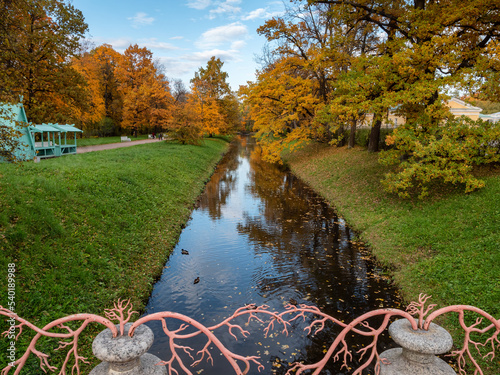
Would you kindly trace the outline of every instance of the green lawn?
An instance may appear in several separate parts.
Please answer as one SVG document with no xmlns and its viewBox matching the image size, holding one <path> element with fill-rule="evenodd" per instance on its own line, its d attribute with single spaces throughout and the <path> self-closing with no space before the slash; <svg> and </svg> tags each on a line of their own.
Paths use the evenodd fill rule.
<svg viewBox="0 0 500 375">
<path fill-rule="evenodd" d="M 141 312 L 148 298 L 154 281 L 160 275 L 165 262 L 191 212 L 196 200 L 228 145 L 228 141 L 214 138 L 206 141 L 200 146 L 181 145 L 171 142 L 161 142 L 130 147 L 43 160 L 39 163 L 28 162 L 21 165 L 0 164 L 0 245 L 2 255 L 0 259 L 0 290 L 7 291 L 7 264 L 16 263 L 16 312 L 39 326 L 66 315 L 85 312 L 104 315 L 104 308 L 112 308 L 112 302 L 120 298 L 131 298 L 135 308 Z M 91 336 L 103 328 L 96 325 L 81 343 L 84 354 L 97 364 L 90 351 Z M 32 358 L 26 374 L 41 373 L 37 358 Z M 7 306 L 7 293 L 1 292 L 0 305 Z M 0 340 L 0 353 L 6 353 L 6 340 Z M 42 343 L 42 349 L 56 348 L 57 344 Z M 25 338 L 17 345 L 18 352 L 27 345 Z M 0 369 L 6 365 L 6 355 L 0 356 Z M 54 361 L 59 367 L 60 354 Z M 2 321 L 0 329 L 5 330 L 6 326 Z M 82 373 L 88 373 L 88 366 Z"/>
<path fill-rule="evenodd" d="M 457 304 L 475 305 L 499 319 L 500 314 L 500 167 L 485 168 L 481 173 L 486 183 L 485 189 L 466 195 L 457 189 L 437 185 L 429 200 L 403 200 L 384 192 L 380 182 L 387 169 L 377 163 L 378 155 L 369 153 L 361 148 L 351 149 L 312 145 L 300 153 L 290 156 L 288 161 L 293 172 L 308 183 L 328 200 L 371 248 L 375 258 L 389 270 L 407 302 L 418 300 L 419 292 L 432 296 L 431 303 L 436 303 L 440 307 Z M 454 314 L 442 324 L 453 331 L 458 328 Z M 496 359 L 491 374 L 499 373 L 499 363 Z M 454 333 L 455 343 L 462 338 L 460 334 Z"/>
</svg>

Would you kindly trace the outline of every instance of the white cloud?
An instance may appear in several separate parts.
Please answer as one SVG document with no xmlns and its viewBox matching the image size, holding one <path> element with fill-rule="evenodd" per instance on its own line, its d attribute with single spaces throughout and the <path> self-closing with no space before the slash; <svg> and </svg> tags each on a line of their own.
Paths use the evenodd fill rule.
<svg viewBox="0 0 500 375">
<path fill-rule="evenodd" d="M 180 40 L 184 39 L 184 36 L 177 36 L 169 38 L 171 40 Z"/>
<path fill-rule="evenodd" d="M 212 50 L 206 50 L 192 53 L 184 58 L 193 61 L 204 63 L 204 64 L 211 59 L 212 55 L 224 61 L 229 61 L 238 60 L 238 51 L 232 50 L 210 49 Z"/>
<path fill-rule="evenodd" d="M 148 39 L 143 39 L 138 43 L 141 47 L 145 47 L 151 50 L 153 49 L 158 50 L 176 50 L 181 49 L 169 43 L 158 41 L 157 38 L 150 38 Z"/>
<path fill-rule="evenodd" d="M 240 50 L 244 48 L 242 47 L 245 47 L 247 43 L 245 41 L 241 40 L 238 40 L 231 43 L 231 50 Z"/>
<path fill-rule="evenodd" d="M 197 48 L 208 49 L 213 48 L 220 45 L 224 43 L 231 43 L 237 40 L 247 37 L 248 33 L 248 30 L 246 26 L 238 22 L 210 29 L 203 33 L 202 35 L 196 43 Z"/>
<path fill-rule="evenodd" d="M 165 68 L 165 74 L 171 78 L 181 78 L 189 86 L 189 80 L 193 78 L 195 73 L 200 67 L 205 66 L 212 56 L 219 58 L 224 62 L 233 61 L 239 61 L 240 59 L 238 52 L 239 51 L 215 49 L 191 53 L 176 57 L 166 56 L 161 56 L 157 59 L 162 63 Z"/>
<path fill-rule="evenodd" d="M 193 72 L 198 68 L 198 62 L 187 62 L 183 59 L 175 58 L 173 57 L 161 56 L 157 59 L 165 66 L 165 73 L 168 77 L 175 78 L 184 78 L 188 83 L 191 75 L 195 76 Z"/>
<path fill-rule="evenodd" d="M 259 8 L 254 10 L 250 12 L 246 15 L 242 17 L 242 20 L 245 21 L 259 19 L 269 19 L 274 17 L 281 16 L 284 14 L 284 10 L 274 11 L 270 11 L 268 7 L 264 8 Z"/>
<path fill-rule="evenodd" d="M 130 17 L 127 19 L 132 21 L 132 27 L 137 28 L 139 28 L 146 25 L 150 25 L 156 20 L 152 17 L 148 17 L 146 13 L 140 12 L 138 12 L 134 17 Z"/>
<path fill-rule="evenodd" d="M 187 2 L 187 6 L 194 9 L 201 10 L 206 8 L 211 5 L 211 0 L 190 0 Z"/>
<path fill-rule="evenodd" d="M 113 49 L 120 53 L 122 53 L 132 44 L 133 44 L 132 40 L 127 38 L 111 39 L 99 37 L 97 37 L 92 40 L 96 45 L 108 44 L 111 45 Z"/>
<path fill-rule="evenodd" d="M 209 11 L 209 18 L 212 19 L 216 17 L 217 15 L 226 14 L 231 14 L 233 15 L 241 12 L 241 8 L 236 6 L 236 5 L 240 3 L 240 0 L 225 0 L 227 1 L 217 3 L 217 8 L 216 8 Z"/>
<path fill-rule="evenodd" d="M 266 13 L 267 13 L 266 9 L 262 8 L 258 8 L 258 9 L 252 11 L 247 15 L 242 18 L 242 20 L 251 20 L 260 18 L 264 18 Z"/>
</svg>

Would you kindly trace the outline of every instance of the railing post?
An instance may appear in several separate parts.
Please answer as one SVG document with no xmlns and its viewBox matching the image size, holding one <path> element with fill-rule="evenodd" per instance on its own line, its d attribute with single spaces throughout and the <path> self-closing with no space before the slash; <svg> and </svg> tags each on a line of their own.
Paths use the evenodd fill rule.
<svg viewBox="0 0 500 375">
<path fill-rule="evenodd" d="M 410 323 L 407 319 L 401 319 L 392 323 L 389 327 L 389 333 L 393 339 L 401 348 L 390 349 L 380 354 L 381 362 L 380 375 L 456 375 L 455 371 L 444 361 L 437 357 L 436 354 L 444 354 L 451 350 L 453 343 L 451 336 L 445 329 L 431 322 L 428 330 L 419 329 L 413 330 Z"/>
<path fill-rule="evenodd" d="M 94 355 L 103 362 L 94 368 L 89 375 L 116 375 L 120 374 L 127 375 L 162 375 L 166 374 L 165 366 L 157 365 L 161 360 L 157 357 L 146 352 L 151 346 L 154 340 L 154 336 L 152 330 L 145 325 L 138 326 L 134 333 L 133 337 L 128 337 L 128 331 L 132 323 L 125 324 L 124 335 L 113 338 L 111 330 L 107 329 L 98 334 L 94 340 L 92 347 Z"/>
</svg>

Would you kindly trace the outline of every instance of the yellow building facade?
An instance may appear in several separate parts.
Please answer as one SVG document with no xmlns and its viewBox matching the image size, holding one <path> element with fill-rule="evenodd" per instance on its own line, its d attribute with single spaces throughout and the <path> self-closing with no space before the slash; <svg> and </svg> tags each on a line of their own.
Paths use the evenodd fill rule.
<svg viewBox="0 0 500 375">
<path fill-rule="evenodd" d="M 465 116 L 470 118 L 475 121 L 479 119 L 482 108 L 476 107 L 469 104 L 457 98 L 452 98 L 447 102 L 447 106 L 450 108 L 450 112 L 456 117 Z M 393 128 L 405 123 L 405 117 L 395 115 L 394 111 L 390 110 L 387 119 L 385 119 L 382 125 L 385 128 Z M 361 123 L 361 127 L 370 127 L 372 123 L 373 119 L 373 113 L 366 114 L 364 119 Z"/>
</svg>

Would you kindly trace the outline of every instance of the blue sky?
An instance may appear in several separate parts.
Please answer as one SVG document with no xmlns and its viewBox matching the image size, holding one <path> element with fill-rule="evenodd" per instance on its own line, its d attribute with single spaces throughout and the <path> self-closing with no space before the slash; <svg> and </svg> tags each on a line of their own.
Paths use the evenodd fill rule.
<svg viewBox="0 0 500 375">
<path fill-rule="evenodd" d="M 159 59 L 166 68 L 165 74 L 170 78 L 182 79 L 186 86 L 199 68 L 205 65 L 212 55 L 218 57 L 225 63 L 223 68 L 229 75 L 228 81 L 233 90 L 238 90 L 239 86 L 255 80 L 255 71 L 258 67 L 254 56 L 261 54 L 266 39 L 255 32 L 268 19 L 282 14 L 285 6 L 281 0 L 176 0 L 71 0 L 72 5 L 83 12 L 89 28 L 87 38 L 97 46 L 106 43 L 112 45 L 115 50 L 122 52 L 131 44 L 137 44 L 152 51 L 155 59 Z"/>
</svg>

